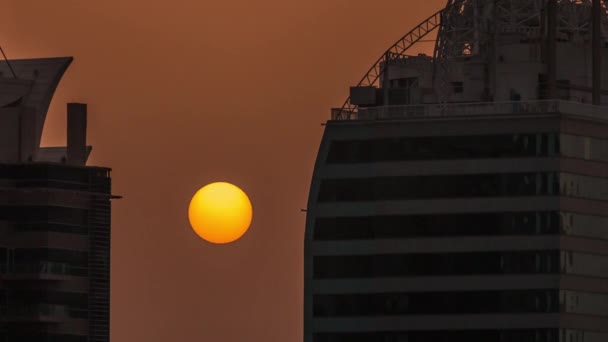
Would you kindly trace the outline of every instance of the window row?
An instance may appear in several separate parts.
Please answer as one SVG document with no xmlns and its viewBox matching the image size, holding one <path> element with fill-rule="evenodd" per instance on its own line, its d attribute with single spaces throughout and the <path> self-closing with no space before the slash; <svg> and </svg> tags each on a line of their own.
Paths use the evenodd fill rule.
<svg viewBox="0 0 608 342">
<path fill-rule="evenodd" d="M 109 170 L 101 168 L 75 168 L 58 164 L 37 164 L 9 165 L 0 165 L 0 179 L 19 180 L 45 179 L 63 181 L 87 184 L 93 181 L 98 182 L 109 181 Z"/>
<path fill-rule="evenodd" d="M 500 212 L 496 213 L 439 214 L 427 215 L 404 215 L 353 217 L 324 217 L 316 219 L 314 229 L 314 240 L 321 240 L 391 239 L 400 238 L 431 237 L 466 236 L 521 235 L 562 234 L 608 240 L 608 217 L 592 216 L 573 213 L 557 212 Z"/>
<path fill-rule="evenodd" d="M 561 148 L 561 154 L 564 156 L 589 160 L 601 161 L 608 162 L 608 140 L 579 136 L 560 134 Z"/>
<path fill-rule="evenodd" d="M 420 331 L 386 331 L 370 332 L 348 333 L 317 333 L 313 335 L 313 342 L 433 342 L 470 342 L 474 341 L 487 342 L 603 342 L 608 341 L 608 334 L 578 330 L 564 329 L 515 329 L 511 330 L 460 330 Z"/>
<path fill-rule="evenodd" d="M 89 341 L 88 336 L 84 335 L 76 335 L 54 334 L 36 334 L 32 332 L 28 332 L 28 334 L 4 333 L 6 334 L 0 333 L 0 342 L 85 342 Z"/>
<path fill-rule="evenodd" d="M 321 182 L 318 198 L 318 202 L 345 202 L 448 198 L 501 197 L 532 196 L 544 196 L 559 195 L 598 200 L 608 200 L 608 179 L 563 173 L 511 173 L 509 174 L 483 174 L 461 175 L 421 176 L 342 179 L 326 179 Z"/>
<path fill-rule="evenodd" d="M 516 235 L 551 234 L 559 234 L 561 217 L 558 212 L 503 212 L 501 213 L 486 213 L 415 215 L 352 217 L 325 217 L 316 219 L 314 230 L 314 240 L 380 239 L 444 236 Z"/>
<path fill-rule="evenodd" d="M 326 256 L 313 256 L 313 277 L 317 279 L 369 278 L 415 276 L 491 275 L 510 274 L 550 274 L 563 273 L 577 275 L 608 278 L 608 256 L 586 254 L 567 251 L 547 250 L 543 251 L 516 251 L 451 253 L 417 254 L 386 254 L 364 255 Z"/>
<path fill-rule="evenodd" d="M 83 235 L 88 235 L 89 229 L 87 224 L 78 224 L 52 223 L 41 221 L 39 222 L 19 223 L 15 225 L 16 231 L 21 232 L 48 232 L 65 233 Z M 78 221 L 78 219 L 74 217 L 74 222 Z"/>
<path fill-rule="evenodd" d="M 43 261 L 60 262 L 68 262 L 77 266 L 88 266 L 88 253 L 83 251 L 77 251 L 64 249 L 48 248 L 16 248 L 8 250 L 9 256 L 9 260 L 15 263 L 23 263 Z"/>
<path fill-rule="evenodd" d="M 559 291 L 551 289 L 543 290 L 482 291 L 474 292 L 433 292 L 411 293 L 379 293 L 367 294 L 313 295 L 313 315 L 318 317 L 349 316 L 379 316 L 402 315 L 429 315 L 478 314 L 559 312 Z"/>
<path fill-rule="evenodd" d="M 88 276 L 88 253 L 79 251 L 46 248 L 10 249 L 0 249 L 2 256 L 0 259 L 0 273 L 19 274 L 52 274 L 63 275 L 84 276 Z"/>
<path fill-rule="evenodd" d="M 549 157 L 560 156 L 599 161 L 608 161 L 608 140 L 574 135 L 553 133 L 539 133 L 535 134 L 513 134 L 491 135 L 411 137 L 386 138 L 371 140 L 336 140 L 331 143 L 326 162 L 330 164 L 349 163 L 360 163 L 423 160 L 470 159 L 541 157 Z"/>
<path fill-rule="evenodd" d="M 20 290 L 11 291 L 9 304 L 7 303 L 8 306 L 23 307 L 35 305 L 42 303 L 49 305 L 54 305 L 67 306 L 71 309 L 78 309 L 82 310 L 88 308 L 88 302 L 89 298 L 87 293 L 69 292 L 46 290 Z"/>
<path fill-rule="evenodd" d="M 88 309 L 84 308 L 74 308 L 68 305 L 43 303 L 23 303 L 18 302 L 9 304 L 0 307 L 0 316 L 8 316 L 12 318 L 23 318 L 35 316 L 53 316 L 68 317 L 80 319 L 84 319 L 88 318 Z"/>
<path fill-rule="evenodd" d="M 427 315 L 482 314 L 545 313 L 554 313 L 558 312 L 602 316 L 608 316 L 608 294 L 584 293 L 569 291 L 560 291 L 556 289 L 536 289 L 534 290 L 520 290 L 453 292 L 430 292 L 351 294 L 319 294 L 313 296 L 313 315 L 318 317 L 351 316 Z"/>
<path fill-rule="evenodd" d="M 53 206 L 0 206 L 0 221 L 4 221 L 15 222 L 19 224 L 24 224 L 23 229 L 37 229 L 32 224 L 44 223 L 45 222 L 61 224 L 80 225 L 87 225 L 89 216 L 88 210 L 84 209 Z"/>
<path fill-rule="evenodd" d="M 331 143 L 327 159 L 327 163 L 361 163 L 393 161 L 422 160 L 497 158 L 544 156 L 557 156 L 559 152 L 559 138 L 557 133 L 539 133 L 534 134 L 475 135 L 471 136 L 438 136 L 387 138 L 372 140 L 336 140 Z"/>
</svg>

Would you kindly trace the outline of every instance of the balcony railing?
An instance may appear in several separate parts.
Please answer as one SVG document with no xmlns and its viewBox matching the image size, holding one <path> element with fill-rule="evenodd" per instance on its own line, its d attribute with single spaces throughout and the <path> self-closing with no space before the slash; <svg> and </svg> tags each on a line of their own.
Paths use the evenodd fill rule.
<svg viewBox="0 0 608 342">
<path fill-rule="evenodd" d="M 359 108 L 357 112 L 346 112 L 339 109 L 332 110 L 332 120 L 384 120 L 416 118 L 481 116 L 502 115 L 537 114 L 548 113 L 561 113 L 588 117 L 603 120 L 608 120 L 608 107 L 598 106 L 568 101 L 556 100 L 540 100 L 535 101 L 491 102 L 467 103 L 432 104 L 389 106 Z"/>
</svg>

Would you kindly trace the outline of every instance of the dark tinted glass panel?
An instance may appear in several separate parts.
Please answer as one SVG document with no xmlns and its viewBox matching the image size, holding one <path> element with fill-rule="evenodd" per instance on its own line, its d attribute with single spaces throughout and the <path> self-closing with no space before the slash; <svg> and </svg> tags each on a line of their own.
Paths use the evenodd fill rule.
<svg viewBox="0 0 608 342">
<path fill-rule="evenodd" d="M 11 179 L 48 179 L 73 182 L 86 183 L 91 180 L 102 179 L 107 179 L 110 177 L 109 170 L 101 168 L 77 168 L 55 164 L 37 164 L 15 165 L 6 165 L 0 165 L 0 178 Z"/>
<path fill-rule="evenodd" d="M 63 275 L 86 276 L 88 273 L 88 253 L 84 252 L 58 249 L 46 249 L 41 248 L 37 249 L 15 249 L 11 262 L 7 264 L 5 272 L 16 274 L 48 274 Z"/>
<path fill-rule="evenodd" d="M 562 272 L 569 274 L 572 274 L 595 277 L 608 278 L 608 255 L 598 255 L 566 251 L 561 251 L 561 258 Z"/>
<path fill-rule="evenodd" d="M 86 309 L 88 306 L 88 294 L 83 293 L 52 291 L 18 290 L 20 291 L 13 291 L 11 295 L 11 305 L 17 306 L 43 303 L 53 305 L 66 305 L 73 308 Z"/>
<path fill-rule="evenodd" d="M 574 213 L 561 213 L 561 223 L 563 234 L 569 235 L 608 240 L 608 217 L 585 215 Z"/>
<path fill-rule="evenodd" d="M 318 333 L 313 335 L 313 342 L 559 342 L 559 329 L 536 329 L 534 330 L 471 330 L 449 331 L 422 331 L 372 332 L 350 333 Z"/>
<path fill-rule="evenodd" d="M 314 277 L 319 279 L 328 278 L 386 277 L 404 276 L 490 274 L 559 273 L 560 251 L 526 251 L 524 252 L 492 252 L 470 253 L 418 254 L 359 255 L 353 256 L 315 256 L 313 263 Z"/>
<path fill-rule="evenodd" d="M 54 164 L 30 164 L 26 165 L 0 165 L 0 179 L 7 179 L 14 180 L 17 187 L 41 187 L 100 192 L 109 192 L 110 188 L 110 177 L 109 170 L 93 168 L 78 168 L 70 167 Z"/>
<path fill-rule="evenodd" d="M 86 252 L 77 251 L 60 249 L 35 248 L 31 249 L 20 249 L 14 249 L 14 262 L 18 263 L 21 262 L 47 261 L 56 262 L 67 262 L 74 265 L 83 266 L 88 266 L 88 257 Z"/>
<path fill-rule="evenodd" d="M 560 134 L 561 154 L 564 156 L 589 160 L 602 161 L 608 161 L 608 140 L 588 137 Z"/>
<path fill-rule="evenodd" d="M 506 212 L 504 213 L 472 214 L 462 214 L 391 216 L 317 218 L 314 231 L 314 239 L 319 240 L 377 239 L 403 238 L 431 236 L 460 236 L 483 235 L 510 235 L 533 234 L 559 234 L 560 217 L 558 212 Z"/>
<path fill-rule="evenodd" d="M 407 315 L 418 314 L 422 315 L 437 314 L 473 314 L 496 313 L 526 313 L 559 312 L 559 290 L 522 290 L 520 291 L 449 292 L 403 293 L 357 294 L 331 295 L 315 295 L 313 301 L 313 311 L 315 316 L 368 316 Z"/>
<path fill-rule="evenodd" d="M 519 135 L 501 135 L 414 137 L 392 138 L 393 139 L 333 141 L 330 147 L 327 163 L 346 163 L 412 160 L 494 158 L 511 157 L 547 156 L 556 154 L 555 144 L 550 145 L 547 141 L 556 140 L 556 134 L 523 134 Z"/>
<path fill-rule="evenodd" d="M 589 293 L 577 291 L 562 291 L 560 294 L 560 306 L 563 307 L 565 312 L 575 314 L 598 316 L 608 316 L 608 294 L 594 293 Z"/>
<path fill-rule="evenodd" d="M 44 222 L 39 222 L 37 223 L 30 223 L 16 224 L 16 230 L 20 232 L 53 232 L 64 233 L 88 235 L 88 229 L 87 225 L 50 223 Z"/>
<path fill-rule="evenodd" d="M 527 196 L 534 195 L 550 195 L 559 193 L 559 184 L 556 175 L 552 173 L 539 174 L 529 173 L 516 173 L 514 174 L 487 174 L 465 175 L 429 176 L 395 177 L 350 179 L 330 179 L 322 181 L 319 194 L 319 202 L 348 201 L 402 200 L 409 199 L 477 197 Z"/>
<path fill-rule="evenodd" d="M 12 333 L 8 333 L 6 342 L 87 342 L 88 338 L 87 336 L 73 335 L 51 334 L 31 334 L 25 335 Z M 0 340 L 0 342 L 5 342 L 5 341 Z"/>
<path fill-rule="evenodd" d="M 608 178 L 602 178 L 579 175 L 574 174 L 562 173 L 559 180 L 560 186 L 560 193 L 566 196 L 598 200 L 608 200 Z"/>
<path fill-rule="evenodd" d="M 21 223 L 34 223 L 43 222 L 60 223 L 78 225 L 86 225 L 88 222 L 88 211 L 85 209 L 50 206 L 0 206 L 0 220 L 6 220 Z"/>
</svg>

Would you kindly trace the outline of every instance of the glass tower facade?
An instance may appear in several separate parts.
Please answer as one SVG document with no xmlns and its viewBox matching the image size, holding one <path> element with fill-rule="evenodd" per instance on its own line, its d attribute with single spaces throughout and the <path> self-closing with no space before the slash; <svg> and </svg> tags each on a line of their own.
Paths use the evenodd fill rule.
<svg viewBox="0 0 608 342">
<path fill-rule="evenodd" d="M 108 168 L 29 163 L 25 164 L 0 164 L 0 342 L 109 342 L 109 313 L 111 182 Z"/>
<path fill-rule="evenodd" d="M 605 162 L 608 158 L 608 120 L 591 119 L 556 111 L 542 113 L 468 117 L 422 117 L 382 120 L 328 121 L 320 148 L 311 186 L 307 215 L 305 250 L 305 342 L 520 342 L 608 342 L 608 175 Z"/>
</svg>

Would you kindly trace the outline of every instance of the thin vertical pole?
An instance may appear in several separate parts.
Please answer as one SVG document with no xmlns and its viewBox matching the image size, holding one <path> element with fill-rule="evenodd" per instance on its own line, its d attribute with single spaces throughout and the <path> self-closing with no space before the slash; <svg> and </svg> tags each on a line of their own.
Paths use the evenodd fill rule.
<svg viewBox="0 0 608 342">
<path fill-rule="evenodd" d="M 0 51 L 6 62 L 12 74 L 15 79 L 17 78 L 17 76 L 12 67 L 8 59 L 1 46 L 0 47 Z"/>
</svg>

